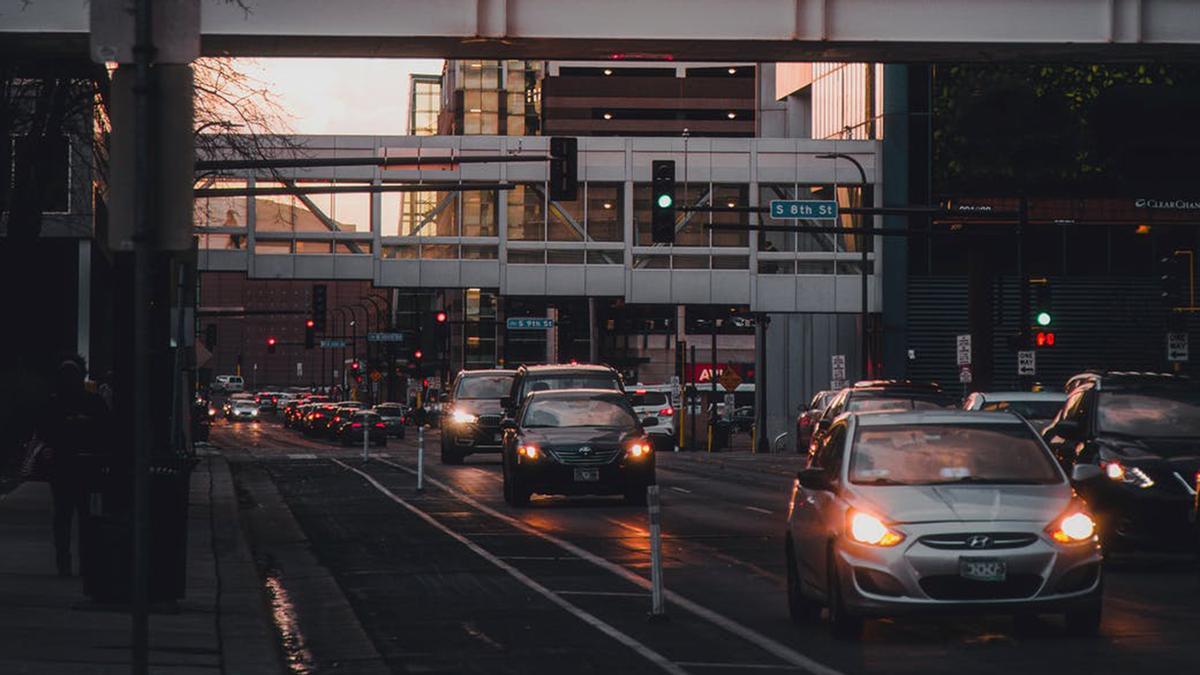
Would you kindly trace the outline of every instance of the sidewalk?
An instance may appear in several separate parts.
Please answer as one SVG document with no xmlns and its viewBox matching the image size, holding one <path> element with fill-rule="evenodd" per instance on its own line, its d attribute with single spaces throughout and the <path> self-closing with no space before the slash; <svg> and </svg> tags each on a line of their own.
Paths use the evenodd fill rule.
<svg viewBox="0 0 1200 675">
<path fill-rule="evenodd" d="M 188 530 L 188 589 L 177 614 L 153 614 L 150 619 L 151 672 L 178 674 L 277 674 L 283 672 L 263 590 L 239 525 L 236 497 L 228 466 L 222 457 L 204 456 L 191 479 Z M 56 575 L 50 529 L 50 491 L 46 483 L 25 483 L 0 498 L 0 640 L 0 674 L 127 674 L 130 670 L 130 615 L 91 608 L 83 595 L 80 577 L 60 578 Z"/>
</svg>

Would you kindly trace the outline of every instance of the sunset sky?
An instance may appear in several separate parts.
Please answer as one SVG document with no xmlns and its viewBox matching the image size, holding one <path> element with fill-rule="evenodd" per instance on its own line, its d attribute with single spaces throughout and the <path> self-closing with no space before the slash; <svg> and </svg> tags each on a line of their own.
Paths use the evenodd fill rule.
<svg viewBox="0 0 1200 675">
<path fill-rule="evenodd" d="M 272 88 L 280 103 L 290 114 L 292 132 L 304 134 L 360 134 L 397 135 L 405 133 L 408 110 L 408 80 L 411 73 L 441 74 L 442 59 L 390 59 L 278 58 L 243 60 L 243 71 Z"/>
</svg>

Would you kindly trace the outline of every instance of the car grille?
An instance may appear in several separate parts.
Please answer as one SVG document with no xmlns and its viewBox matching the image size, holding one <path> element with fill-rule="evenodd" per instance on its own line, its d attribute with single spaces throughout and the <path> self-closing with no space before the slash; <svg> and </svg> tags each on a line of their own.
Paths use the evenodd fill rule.
<svg viewBox="0 0 1200 675">
<path fill-rule="evenodd" d="M 592 447 L 588 453 L 581 453 L 581 448 L 590 446 L 577 446 L 570 448 L 547 448 L 547 452 L 557 461 L 562 464 L 573 465 L 601 465 L 610 463 L 615 459 L 618 453 L 618 449 L 602 449 Z"/>
<path fill-rule="evenodd" d="M 1042 578 L 1035 574 L 1011 574 L 1004 581 L 996 582 L 982 581 L 967 579 L 957 575 L 936 575 L 923 578 L 919 581 L 923 591 L 931 598 L 939 600 L 994 600 L 1027 598 L 1035 594 L 1042 583 Z"/>
<path fill-rule="evenodd" d="M 486 415 L 478 415 L 477 425 L 485 427 L 499 427 L 502 419 L 500 415 L 490 414 Z"/>
<path fill-rule="evenodd" d="M 1038 540 L 1038 535 L 1027 533 L 969 533 L 961 534 L 928 535 L 918 539 L 921 543 L 931 548 L 946 550 L 988 550 L 1021 548 L 1032 544 Z"/>
</svg>

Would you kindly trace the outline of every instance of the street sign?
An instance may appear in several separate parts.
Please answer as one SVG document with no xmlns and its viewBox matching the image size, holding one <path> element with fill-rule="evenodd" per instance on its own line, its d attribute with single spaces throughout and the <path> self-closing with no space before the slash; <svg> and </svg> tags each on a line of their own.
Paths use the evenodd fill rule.
<svg viewBox="0 0 1200 675">
<path fill-rule="evenodd" d="M 833 200 L 771 200 L 770 205 L 770 214 L 773 219 L 800 219 L 835 220 L 838 216 L 838 203 Z"/>
<path fill-rule="evenodd" d="M 971 335 L 958 335 L 956 339 L 956 344 L 957 358 L 956 365 L 961 366 L 972 364 L 972 342 Z"/>
<path fill-rule="evenodd" d="M 542 317 L 516 317 L 506 319 L 506 328 L 510 330 L 528 330 L 549 329 L 555 327 L 554 319 Z"/>
<path fill-rule="evenodd" d="M 1018 376 L 1031 376 L 1036 375 L 1036 352 L 1032 350 L 1022 350 L 1018 352 Z"/>
<path fill-rule="evenodd" d="M 741 384 L 742 380 L 741 376 L 732 368 L 726 366 L 722 371 L 718 379 L 718 381 L 727 392 L 732 392 Z"/>
<path fill-rule="evenodd" d="M 348 341 L 341 339 L 322 339 L 320 342 L 320 348 L 344 348 L 348 346 Z"/>
<path fill-rule="evenodd" d="M 367 338 L 368 342 L 382 342 L 401 343 L 406 341 L 404 333 L 396 332 L 372 332 L 367 334 Z"/>
<path fill-rule="evenodd" d="M 371 382 L 379 382 L 382 377 L 381 373 L 377 370 L 372 370 L 369 375 Z"/>
<path fill-rule="evenodd" d="M 724 412 L 723 417 L 730 420 L 733 416 L 736 408 L 736 399 L 734 393 L 726 393 L 723 400 L 724 408 Z"/>
<path fill-rule="evenodd" d="M 1171 362 L 1185 362 L 1189 360 L 1189 337 L 1187 333 L 1167 333 L 1167 360 Z"/>
<path fill-rule="evenodd" d="M 670 391 L 670 398 L 671 406 L 677 408 L 681 406 L 681 396 L 682 392 L 680 378 L 678 375 L 672 375 L 670 379 L 671 390 Z"/>
<path fill-rule="evenodd" d="M 303 362 L 296 362 L 296 377 L 303 377 Z"/>
<path fill-rule="evenodd" d="M 965 384 L 971 383 L 973 378 L 971 364 L 966 364 L 959 367 L 959 382 Z"/>
<path fill-rule="evenodd" d="M 846 364 L 845 355 L 839 354 L 831 355 L 831 389 L 840 389 L 846 386 Z"/>
</svg>

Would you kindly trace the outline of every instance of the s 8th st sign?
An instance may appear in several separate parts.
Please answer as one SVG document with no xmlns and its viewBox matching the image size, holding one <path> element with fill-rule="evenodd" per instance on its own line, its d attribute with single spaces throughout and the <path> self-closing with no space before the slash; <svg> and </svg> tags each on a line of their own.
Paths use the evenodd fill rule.
<svg viewBox="0 0 1200 675">
<path fill-rule="evenodd" d="M 833 200 L 771 200 L 770 205 L 770 216 L 775 219 L 800 219 L 835 220 L 838 216 L 838 203 Z"/>
</svg>

